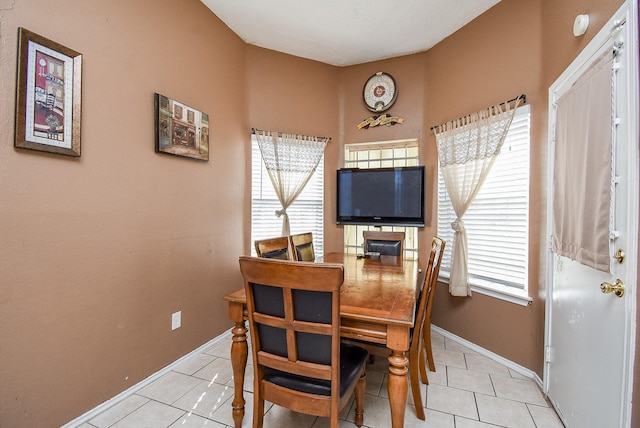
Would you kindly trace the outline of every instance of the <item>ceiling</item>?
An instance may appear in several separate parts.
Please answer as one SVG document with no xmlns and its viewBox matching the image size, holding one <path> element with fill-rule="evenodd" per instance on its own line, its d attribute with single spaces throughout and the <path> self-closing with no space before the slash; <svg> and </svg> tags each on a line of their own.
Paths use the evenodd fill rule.
<svg viewBox="0 0 640 428">
<path fill-rule="evenodd" d="M 499 2 L 500 0 L 405 0 L 395 2 L 387 0 L 201 0 L 207 7 L 244 41 L 249 44 L 337 66 L 346 66 L 426 51 L 445 38 Z"/>
</svg>

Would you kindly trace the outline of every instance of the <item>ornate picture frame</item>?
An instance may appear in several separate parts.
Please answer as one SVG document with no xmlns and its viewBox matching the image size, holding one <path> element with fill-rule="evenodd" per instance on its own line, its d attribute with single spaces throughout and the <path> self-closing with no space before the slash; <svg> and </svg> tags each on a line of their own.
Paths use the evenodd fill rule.
<svg viewBox="0 0 640 428">
<path fill-rule="evenodd" d="M 81 81 L 82 54 L 23 28 L 18 28 L 18 65 L 16 99 L 15 136 L 14 147 L 79 157 L 81 153 Z"/>
<path fill-rule="evenodd" d="M 184 157 L 207 162 L 209 158 L 209 115 L 161 94 L 155 93 L 155 152 Z"/>
</svg>

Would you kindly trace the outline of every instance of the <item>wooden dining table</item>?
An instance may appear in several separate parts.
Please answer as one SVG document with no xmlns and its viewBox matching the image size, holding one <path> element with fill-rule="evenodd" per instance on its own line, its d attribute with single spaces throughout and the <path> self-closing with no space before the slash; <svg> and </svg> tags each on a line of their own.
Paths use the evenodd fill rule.
<svg viewBox="0 0 640 428">
<path fill-rule="evenodd" d="M 407 356 L 409 347 L 410 331 L 414 323 L 414 315 L 418 292 L 420 270 L 418 260 L 406 260 L 401 257 L 391 256 L 379 256 L 378 258 L 358 257 L 354 254 L 328 253 L 322 258 L 325 263 L 338 263 L 344 265 L 344 280 L 341 290 L 340 310 L 341 316 L 341 337 L 385 345 L 390 351 L 388 362 L 389 373 L 387 386 L 390 406 L 392 428 L 401 428 L 404 424 L 404 416 L 408 391 L 407 375 L 409 362 Z M 247 316 L 245 292 L 244 288 L 223 297 L 228 303 L 229 317 L 234 323 L 232 330 L 231 358 L 234 377 L 234 398 L 232 404 L 232 410 L 235 427 L 240 428 L 244 414 L 245 401 L 243 395 L 244 376 L 248 353 L 246 320 Z"/>
</svg>

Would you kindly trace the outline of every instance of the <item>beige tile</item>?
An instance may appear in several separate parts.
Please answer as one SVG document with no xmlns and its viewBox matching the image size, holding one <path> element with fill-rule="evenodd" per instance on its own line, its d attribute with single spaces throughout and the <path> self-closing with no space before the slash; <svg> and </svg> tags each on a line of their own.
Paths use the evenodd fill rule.
<svg viewBox="0 0 640 428">
<path fill-rule="evenodd" d="M 502 398 L 546 407 L 547 403 L 537 384 L 530 380 L 515 379 L 501 376 L 491 375 L 491 378 L 496 392 L 495 396 Z"/>
<path fill-rule="evenodd" d="M 315 422 L 317 418 L 316 416 L 298 413 L 276 405 L 272 405 L 265 413 L 264 418 L 264 426 L 267 427 L 290 428 L 311 428 Z"/>
<path fill-rule="evenodd" d="M 229 427 L 235 426 L 233 418 L 233 411 L 232 407 L 233 397 L 232 397 L 224 402 L 213 414 L 210 418 Z M 244 394 L 245 404 L 245 414 L 241 424 L 242 428 L 252 428 L 253 408 L 253 394 L 245 392 Z M 265 402 L 265 413 L 273 404 Z M 230 393 L 233 396 L 233 392 Z"/>
<path fill-rule="evenodd" d="M 427 372 L 428 380 L 429 384 L 437 384 L 447 386 L 447 368 L 445 365 L 435 364 L 435 372 L 430 371 L 427 366 Z"/>
<path fill-rule="evenodd" d="M 114 428 L 149 428 L 168 427 L 183 416 L 185 412 L 174 407 L 151 400 L 147 403 L 112 426 Z"/>
<path fill-rule="evenodd" d="M 192 413 L 187 413 L 180 418 L 173 424 L 168 428 L 227 428 L 224 424 L 219 423 Z"/>
<path fill-rule="evenodd" d="M 233 370 L 229 360 L 221 358 L 217 358 L 212 361 L 193 374 L 193 376 L 210 382 L 214 382 L 220 384 L 227 384 L 233 381 Z"/>
<path fill-rule="evenodd" d="M 510 373 L 508 368 L 501 364 L 489 358 L 482 355 L 474 354 L 466 354 L 465 357 L 468 370 L 476 371 L 484 373 L 493 374 L 510 377 Z"/>
<path fill-rule="evenodd" d="M 466 369 L 467 367 L 464 354 L 460 352 L 450 351 L 443 349 L 434 348 L 433 351 L 434 360 L 435 364 L 444 365 L 451 367 L 456 367 Z"/>
<path fill-rule="evenodd" d="M 415 423 L 410 425 L 421 428 L 456 428 L 454 416 L 450 414 L 439 412 L 434 410 L 426 409 L 425 411 L 426 421 L 420 421 L 416 418 Z M 410 426 L 409 425 L 405 424 L 406 426 Z"/>
<path fill-rule="evenodd" d="M 227 338 L 214 345 L 204 351 L 204 353 L 212 356 L 226 358 L 230 358 L 230 355 L 232 342 L 231 338 Z M 249 338 L 249 334 L 247 331 L 247 341 Z"/>
<path fill-rule="evenodd" d="M 387 396 L 387 386 L 386 380 L 387 372 L 376 371 L 372 370 L 368 366 L 366 374 L 366 394 L 376 395 Z"/>
<path fill-rule="evenodd" d="M 312 426 L 312 428 L 330 428 L 330 418 L 318 417 L 315 422 Z M 338 423 L 338 428 L 354 428 L 355 426 L 353 421 L 339 420 Z M 361 427 L 364 428 L 369 428 L 366 424 Z"/>
<path fill-rule="evenodd" d="M 232 338 L 228 337 L 215 344 L 208 348 L 203 351 L 203 353 L 217 357 L 222 358 L 230 359 L 232 343 L 233 343 Z M 252 351 L 250 335 L 248 329 L 246 335 L 246 340 L 248 351 L 248 358 L 251 359 L 252 357 L 251 353 Z"/>
<path fill-rule="evenodd" d="M 201 382 L 200 380 L 180 373 L 173 372 L 169 372 L 149 385 L 137 392 L 140 395 L 167 404 L 172 404 L 181 397 Z"/>
<path fill-rule="evenodd" d="M 440 334 L 436 333 L 432 331 L 431 338 L 432 349 L 445 349 L 445 337 Z"/>
<path fill-rule="evenodd" d="M 316 418 L 316 420 L 312 427 L 313 428 L 329 428 L 331 425 L 329 418 Z M 338 420 L 338 428 L 354 428 L 355 426 L 352 421 Z M 362 428 L 369 428 L 365 425 L 362 425 Z"/>
<path fill-rule="evenodd" d="M 424 421 L 417 418 L 415 409 L 412 405 L 408 405 L 405 412 L 404 424 L 404 428 L 454 428 L 454 422 L 453 415 L 451 415 L 433 410 L 425 409 L 425 419 Z M 387 428 L 391 426 L 390 424 Z"/>
<path fill-rule="evenodd" d="M 234 389 L 230 386 L 199 380 L 199 384 L 172 404 L 176 407 L 206 418 L 213 419 L 212 416 L 226 401 L 232 400 Z M 245 393 L 245 396 L 249 395 Z"/>
<path fill-rule="evenodd" d="M 367 394 L 365 394 L 364 405 L 364 425 L 373 428 L 387 428 L 391 426 L 390 409 L 388 400 L 383 398 Z"/>
<path fill-rule="evenodd" d="M 468 370 L 464 370 L 452 367 L 449 367 L 447 372 L 448 386 L 469 391 L 481 393 L 488 395 L 495 395 L 494 388 L 489 374 Z"/>
<path fill-rule="evenodd" d="M 467 354 L 477 354 L 477 352 L 470 349 L 458 343 L 449 338 L 445 338 L 445 349 L 451 351 L 455 352 L 459 352 Z"/>
<path fill-rule="evenodd" d="M 531 380 L 530 378 L 524 375 L 523 375 L 512 369 L 509 369 L 510 376 L 515 379 Z"/>
<path fill-rule="evenodd" d="M 422 402 L 422 407 L 427 407 L 425 406 L 426 400 L 426 395 L 427 385 L 423 384 L 419 381 L 419 386 Z M 413 398 L 413 394 L 411 386 L 409 384 L 408 391 L 408 401 L 407 399 L 408 404 L 416 405 L 415 404 Z"/>
<path fill-rule="evenodd" d="M 248 364 L 245 371 L 244 386 L 244 391 L 253 392 L 254 388 L 253 384 L 254 380 L 254 368 L 253 364 Z M 233 385 L 232 382 L 231 385 Z"/>
<path fill-rule="evenodd" d="M 387 386 L 388 374 L 385 374 L 384 381 L 378 395 L 383 398 L 388 399 L 389 396 Z M 413 400 L 413 396 L 410 384 L 409 383 L 409 379 L 407 376 L 407 404 L 414 404 Z M 426 393 L 426 385 L 419 382 L 419 386 L 423 402 L 425 401 Z"/>
<path fill-rule="evenodd" d="M 480 416 L 480 421 L 508 428 L 536 428 L 532 418 L 527 407 L 524 403 L 484 395 L 480 394 L 476 394 L 476 398 L 478 407 L 478 412 Z"/>
<path fill-rule="evenodd" d="M 344 420 L 350 421 L 354 421 L 355 419 L 355 397 L 356 396 L 352 395 L 348 403 L 341 410 L 339 414 L 339 419 Z"/>
<path fill-rule="evenodd" d="M 499 428 L 493 424 L 489 424 L 482 422 L 456 416 L 455 417 L 455 427 L 458 428 Z"/>
<path fill-rule="evenodd" d="M 377 356 L 375 356 L 372 364 L 368 364 L 367 367 L 367 372 L 372 371 L 379 371 L 384 373 L 388 372 L 388 368 L 389 364 L 388 359 L 387 357 Z"/>
<path fill-rule="evenodd" d="M 389 395 L 388 394 L 387 384 L 388 376 L 386 373 L 383 384 L 378 395 L 383 398 L 388 399 Z M 407 378 L 407 403 L 412 405 L 414 404 L 413 399 L 413 395 L 411 387 L 409 382 L 409 378 Z M 428 386 L 419 381 L 419 386 L 422 400 L 424 405 L 424 403 L 426 396 L 426 387 Z"/>
<path fill-rule="evenodd" d="M 429 385 L 427 388 L 427 408 L 450 414 L 462 416 L 471 419 L 479 419 L 474 396 L 472 392 L 439 385 Z"/>
<path fill-rule="evenodd" d="M 537 428 L 564 428 L 564 426 L 557 415 L 555 411 L 550 407 L 545 407 L 533 405 L 527 405 L 528 408 L 532 416 Z"/>
<path fill-rule="evenodd" d="M 365 395 L 364 408 L 364 427 L 375 428 L 389 428 L 391 425 L 391 419 L 389 401 L 383 398 L 370 395 Z M 424 421 L 417 419 L 415 408 L 412 404 L 407 404 L 405 408 L 405 419 L 404 428 L 421 428 L 430 427 Z M 353 421 L 353 407 L 349 415 L 348 420 Z M 440 415 L 439 419 L 443 418 L 446 419 L 446 415 Z M 351 427 L 354 427 L 353 422 L 351 422 Z M 452 425 L 445 428 L 452 428 Z M 429 414 L 428 409 L 425 413 Z"/>
<path fill-rule="evenodd" d="M 131 395 L 90 420 L 91 425 L 100 428 L 105 428 L 111 426 L 129 414 L 141 407 L 150 400 L 146 398 L 138 395 Z"/>
<path fill-rule="evenodd" d="M 341 411 L 339 415 L 339 419 L 338 428 L 351 428 L 355 427 L 354 421 L 355 419 L 355 400 L 353 396 L 350 401 Z M 312 427 L 313 428 L 326 428 L 330 427 L 330 418 L 326 417 L 318 417 Z M 366 422 L 369 415 L 367 413 L 367 409 L 365 406 L 364 413 L 364 424 L 361 428 L 369 428 Z"/>
<path fill-rule="evenodd" d="M 188 375 L 192 375 L 196 372 L 204 367 L 216 358 L 216 357 L 202 353 L 199 353 L 183 361 L 172 369 L 173 371 L 184 374 Z"/>
</svg>

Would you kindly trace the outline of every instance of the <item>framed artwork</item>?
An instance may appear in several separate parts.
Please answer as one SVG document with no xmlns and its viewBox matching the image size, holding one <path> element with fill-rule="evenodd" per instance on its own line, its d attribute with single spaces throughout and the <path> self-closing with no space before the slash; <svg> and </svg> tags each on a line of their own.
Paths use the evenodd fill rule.
<svg viewBox="0 0 640 428">
<path fill-rule="evenodd" d="M 42 151 L 78 157 L 81 153 L 81 79 L 82 55 L 72 50 L 23 28 L 18 28 L 18 69 L 16 99 L 15 137 L 14 147 Z"/>
<path fill-rule="evenodd" d="M 156 152 L 204 161 L 209 161 L 209 115 L 163 95 L 155 93 L 155 148 Z M 186 118 L 184 113 L 186 110 Z"/>
</svg>

